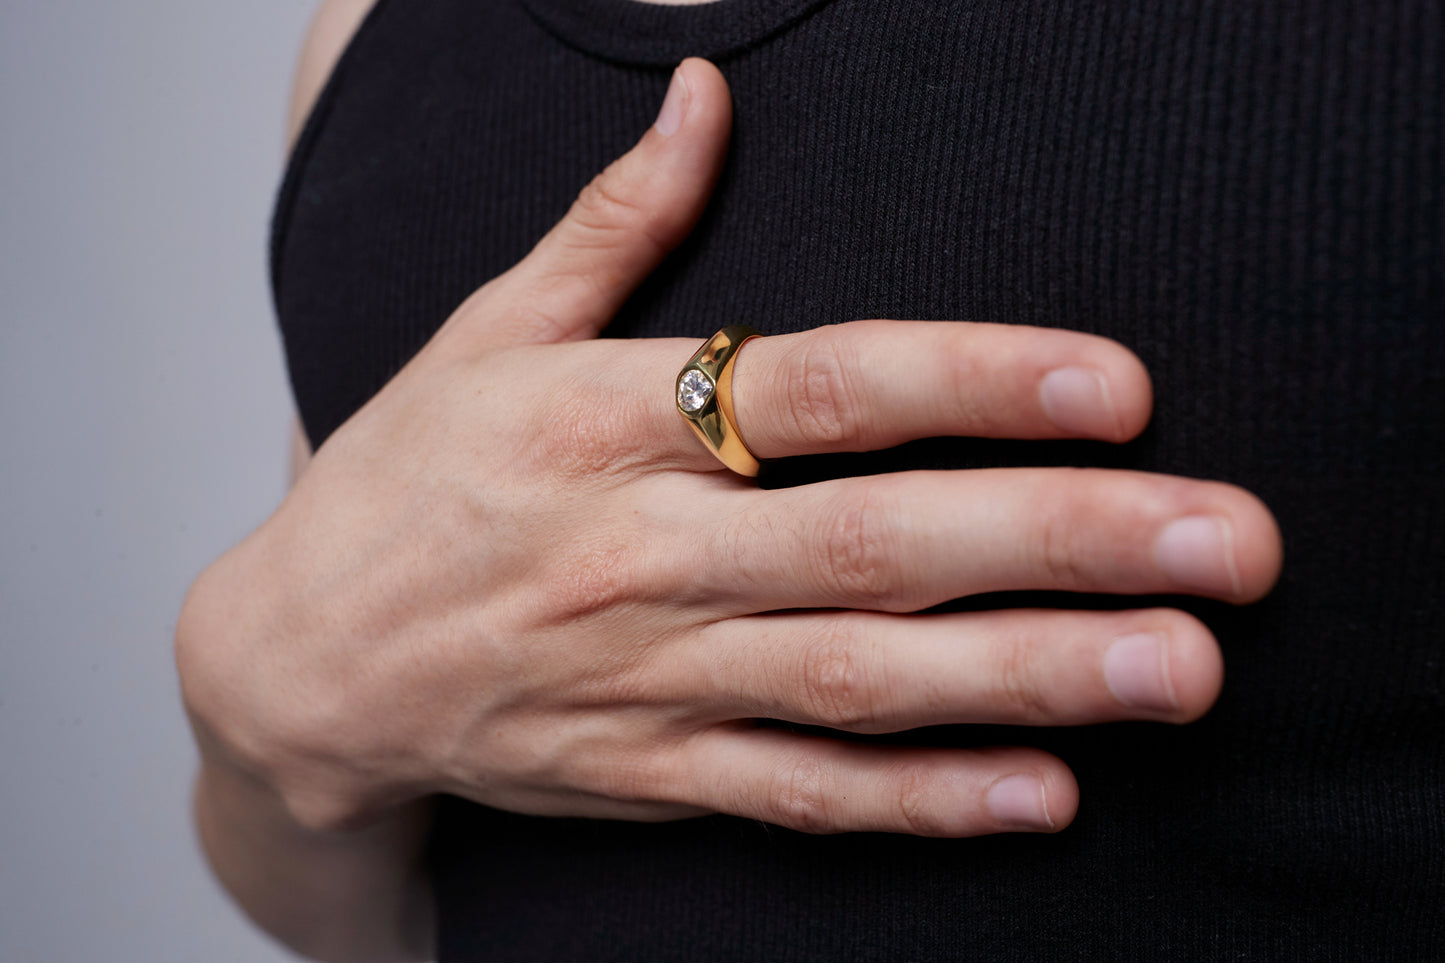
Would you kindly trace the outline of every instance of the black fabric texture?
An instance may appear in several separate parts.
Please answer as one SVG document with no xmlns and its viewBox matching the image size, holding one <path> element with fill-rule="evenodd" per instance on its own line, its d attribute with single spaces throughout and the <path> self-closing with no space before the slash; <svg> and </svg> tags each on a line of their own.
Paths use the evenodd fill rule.
<svg viewBox="0 0 1445 963">
<path fill-rule="evenodd" d="M 432 847 L 443 960 L 641 960 L 1440 959 L 1445 953 L 1445 237 L 1441 4 L 1432 0 L 831 0 L 725 0 L 707 7 L 648 7 L 625 0 L 381 0 L 344 56 L 305 129 L 280 194 L 273 241 L 274 288 L 294 389 L 309 436 L 318 445 L 392 376 L 472 290 L 521 259 L 585 184 L 653 122 L 674 63 L 687 54 L 713 55 L 732 85 L 737 121 L 729 163 L 703 223 L 605 331 L 605 337 L 705 336 L 734 322 L 776 333 L 864 317 L 966 320 L 1068 327 L 1113 337 L 1140 354 L 1155 379 L 1153 424 L 1130 445 L 934 440 L 865 456 L 802 458 L 770 466 L 766 486 L 914 467 L 1089 464 L 1226 480 L 1257 492 L 1278 516 L 1287 546 L 1283 579 L 1266 601 L 1246 608 L 1189 600 L 999 596 L 960 606 L 1177 604 L 1207 621 L 1226 653 L 1227 686 L 1211 714 L 1186 728 L 1139 723 L 1045 730 L 944 726 L 884 741 L 959 746 L 1020 742 L 1056 751 L 1079 775 L 1082 803 L 1075 825 L 1056 835 L 943 840 L 864 834 L 816 838 L 725 816 L 661 825 L 528 818 L 445 799 Z"/>
</svg>

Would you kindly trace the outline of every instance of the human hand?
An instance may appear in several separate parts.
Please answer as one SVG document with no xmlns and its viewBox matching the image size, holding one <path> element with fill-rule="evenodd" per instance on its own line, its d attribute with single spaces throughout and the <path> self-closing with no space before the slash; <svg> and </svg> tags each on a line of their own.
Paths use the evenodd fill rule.
<svg viewBox="0 0 1445 963">
<path fill-rule="evenodd" d="M 522 813 L 655 820 L 721 811 L 810 831 L 881 830 L 946 836 L 1063 827 L 1074 815 L 1078 788 L 1063 762 L 1034 748 L 962 750 L 872 746 L 754 726 L 760 716 L 869 734 L 951 722 L 1067 725 L 1132 718 L 1188 722 L 1213 703 L 1223 671 L 1216 642 L 1198 621 L 1176 610 L 908 614 L 958 596 L 1022 588 L 1121 593 L 1189 592 L 1244 603 L 1267 592 L 1280 567 L 1279 533 L 1258 499 L 1230 485 L 1135 473 L 1057 469 L 898 473 L 764 492 L 719 468 L 674 410 L 673 379 L 698 342 L 590 340 L 699 216 L 721 164 L 731 119 L 726 85 L 713 66 L 686 62 L 655 128 L 586 190 L 566 218 L 517 267 L 479 289 L 384 389 L 328 440 L 273 518 L 197 580 L 178 628 L 178 660 L 188 706 L 206 751 L 271 786 L 303 827 L 358 827 L 411 800 L 442 791 Z M 1104 339 L 1065 331 L 953 323 L 861 322 L 750 342 L 734 363 L 738 421 L 751 448 L 763 458 L 829 451 L 866 451 L 937 435 L 1125 440 L 1143 428 L 1151 402 L 1147 374 L 1129 351 Z"/>
</svg>

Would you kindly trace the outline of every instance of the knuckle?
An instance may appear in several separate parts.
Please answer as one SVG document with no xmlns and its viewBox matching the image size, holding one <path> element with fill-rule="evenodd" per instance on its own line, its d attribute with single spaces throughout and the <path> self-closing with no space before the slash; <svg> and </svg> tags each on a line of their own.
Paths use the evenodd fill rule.
<svg viewBox="0 0 1445 963">
<path fill-rule="evenodd" d="M 897 806 L 901 824 L 910 834 L 927 837 L 954 836 L 953 828 L 943 819 L 935 802 L 934 782 L 929 771 L 923 766 L 914 765 L 904 768 L 899 777 Z"/>
<path fill-rule="evenodd" d="M 825 589 L 839 600 L 868 607 L 885 603 L 893 597 L 895 576 L 891 561 L 892 540 L 886 514 L 874 487 L 866 485 L 862 494 L 842 498 L 832 511 L 825 514 L 824 529 L 817 541 L 816 567 Z"/>
<path fill-rule="evenodd" d="M 641 587 L 644 581 L 635 553 L 620 543 L 604 543 L 582 546 L 558 553 L 548 577 L 548 588 L 545 594 L 553 611 L 565 621 L 598 614 L 640 600 L 643 594 Z"/>
<path fill-rule="evenodd" d="M 1067 591 L 1079 591 L 1087 589 L 1095 580 L 1092 573 L 1094 567 L 1087 546 L 1083 545 L 1078 522 L 1084 510 L 1075 496 L 1067 495 L 1050 509 L 1041 514 L 1037 536 L 1034 540 L 1037 553 L 1036 563 L 1050 588 Z"/>
<path fill-rule="evenodd" d="M 838 831 L 837 815 L 827 796 L 825 766 L 820 759 L 801 759 L 789 770 L 780 774 L 774 788 L 771 809 L 773 818 L 778 824 L 801 832 L 819 834 Z"/>
<path fill-rule="evenodd" d="M 506 342 L 540 341 L 546 343 L 567 340 L 577 327 L 566 312 L 558 308 L 556 299 L 552 295 L 566 286 L 581 283 L 587 287 L 586 293 L 593 298 L 605 298 L 609 292 L 608 281 L 591 272 L 568 273 L 564 277 L 561 273 L 543 274 L 532 281 L 526 294 L 518 299 L 491 325 L 481 330 L 489 334 L 495 333 L 498 337 L 484 339 L 485 344 L 494 345 L 500 340 Z"/>
<path fill-rule="evenodd" d="M 1027 639 L 1012 637 L 1004 640 L 997 662 L 995 685 L 997 702 L 1013 721 L 1028 723 L 1043 723 L 1051 721 L 1055 714 L 1035 670 L 1036 660 L 1035 645 Z"/>
<path fill-rule="evenodd" d="M 647 747 L 635 747 L 629 751 L 615 746 L 607 751 L 587 753 L 583 758 L 582 771 L 574 781 L 577 787 L 611 800 L 643 803 L 672 801 L 666 788 L 669 781 L 656 749 Z"/>
<path fill-rule="evenodd" d="M 791 403 L 782 410 L 791 422 L 789 426 L 799 439 L 808 445 L 833 447 L 861 442 L 865 423 L 851 374 L 859 368 L 836 338 L 819 336 L 817 342 L 808 346 L 799 363 L 788 366 L 784 381 L 785 395 Z"/>
<path fill-rule="evenodd" d="M 599 437 L 590 424 L 585 424 L 577 419 L 561 418 L 548 411 L 531 435 L 535 440 L 531 448 L 532 466 L 537 472 L 553 473 L 566 482 L 597 469 L 596 458 L 611 458 L 610 449 Z"/>
<path fill-rule="evenodd" d="M 646 451 L 638 439 L 649 437 L 634 398 L 623 397 L 623 392 L 593 385 L 587 389 L 592 410 L 587 418 L 575 417 L 575 401 L 545 405 L 531 435 L 529 467 L 534 473 L 554 476 L 557 481 L 569 484 L 627 471 L 646 465 L 656 457 L 656 451 Z"/>
<path fill-rule="evenodd" d="M 759 506 L 742 505 L 735 511 L 725 514 L 717 538 L 716 550 L 721 557 L 729 562 L 731 570 L 738 572 L 740 578 L 749 578 L 758 567 L 755 563 L 760 546 L 767 546 L 770 551 L 779 543 L 781 533 L 779 529 L 780 520 L 787 517 L 765 511 Z"/>
<path fill-rule="evenodd" d="M 569 220 L 583 230 L 574 236 L 574 243 L 584 248 L 614 246 L 622 236 L 642 238 L 660 252 L 666 247 L 661 238 L 660 213 L 653 207 L 632 197 L 618 163 L 614 163 L 592 181 L 580 192 L 569 214 Z"/>
<path fill-rule="evenodd" d="M 806 707 L 816 719 L 831 727 L 860 732 L 878 731 L 883 722 L 883 710 L 881 697 L 860 653 L 860 645 L 847 621 L 840 621 L 823 630 L 823 634 L 804 650 L 802 657 L 802 688 Z"/>
<path fill-rule="evenodd" d="M 944 392 L 937 402 L 946 406 L 947 415 L 957 424 L 971 430 L 980 431 L 997 424 L 1010 413 L 1008 403 L 995 392 L 976 389 L 996 379 L 997 360 L 990 352 L 980 349 L 977 331 L 970 329 L 954 329 L 939 347 L 939 355 L 946 384 L 966 386 L 966 390 Z"/>
</svg>

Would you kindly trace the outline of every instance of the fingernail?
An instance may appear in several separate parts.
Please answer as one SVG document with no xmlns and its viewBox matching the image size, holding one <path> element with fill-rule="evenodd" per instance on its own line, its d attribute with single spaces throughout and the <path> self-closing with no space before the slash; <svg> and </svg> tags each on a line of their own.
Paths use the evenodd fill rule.
<svg viewBox="0 0 1445 963">
<path fill-rule="evenodd" d="M 1033 775 L 1018 774 L 1002 778 L 988 790 L 987 804 L 992 816 L 1001 823 L 1022 828 L 1053 829 L 1055 824 L 1048 814 L 1046 796 L 1042 782 Z"/>
<path fill-rule="evenodd" d="M 1171 522 L 1158 536 L 1155 543 L 1155 558 L 1165 574 L 1182 587 L 1214 594 L 1238 596 L 1241 592 L 1240 580 L 1234 557 L 1232 529 L 1227 519 L 1215 516 L 1189 516 Z"/>
<path fill-rule="evenodd" d="M 1095 436 L 1118 437 L 1122 432 L 1110 394 L 1107 381 L 1098 370 L 1079 367 L 1064 367 L 1048 372 L 1041 381 L 1039 387 L 1040 401 L 1046 415 L 1058 428 L 1068 433 Z"/>
<path fill-rule="evenodd" d="M 1162 637 L 1154 633 L 1141 633 L 1120 637 L 1111 644 L 1104 657 L 1104 673 L 1106 684 L 1112 693 L 1123 705 L 1146 710 L 1171 712 L 1179 709 L 1170 678 L 1166 649 Z"/>
<path fill-rule="evenodd" d="M 680 128 L 686 112 L 689 91 L 680 71 L 676 70 L 673 74 L 665 99 L 655 123 L 656 129 L 666 137 L 670 136 Z"/>
</svg>

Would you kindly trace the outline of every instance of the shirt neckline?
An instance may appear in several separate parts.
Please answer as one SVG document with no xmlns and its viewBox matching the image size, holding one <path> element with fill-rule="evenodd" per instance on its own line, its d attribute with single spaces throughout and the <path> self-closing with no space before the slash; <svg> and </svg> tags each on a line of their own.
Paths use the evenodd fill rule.
<svg viewBox="0 0 1445 963">
<path fill-rule="evenodd" d="M 710 3 L 687 5 L 650 4 L 633 0 L 519 0 L 535 19 L 546 29 L 573 46 L 606 59 L 642 65 L 672 66 L 688 56 L 722 57 L 754 45 L 834 0 L 716 0 Z"/>
</svg>

